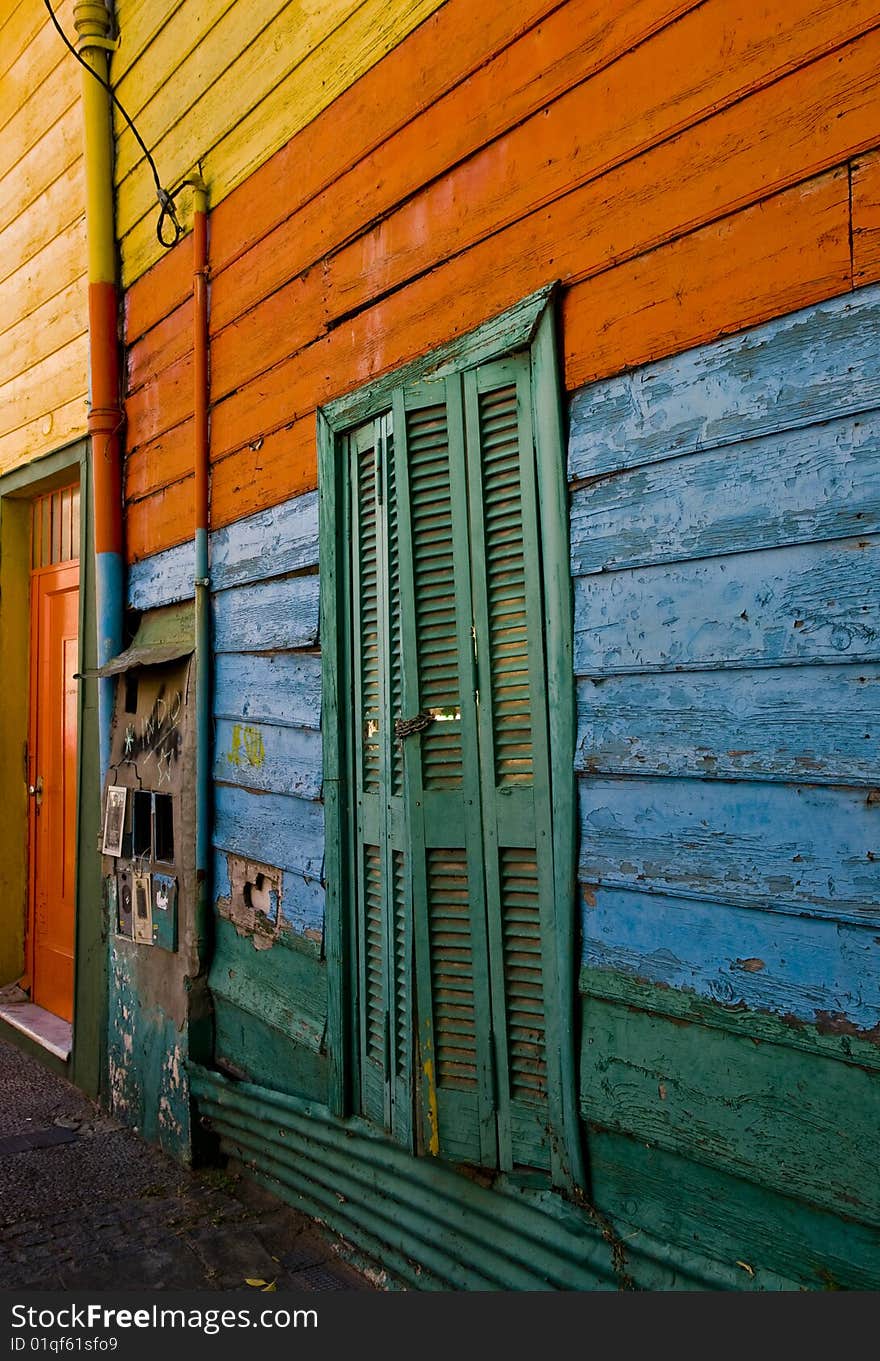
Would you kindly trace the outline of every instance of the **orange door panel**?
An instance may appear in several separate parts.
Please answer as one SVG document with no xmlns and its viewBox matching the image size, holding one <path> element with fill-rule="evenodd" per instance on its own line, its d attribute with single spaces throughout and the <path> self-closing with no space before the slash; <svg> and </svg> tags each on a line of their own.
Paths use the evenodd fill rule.
<svg viewBox="0 0 880 1361">
<path fill-rule="evenodd" d="M 77 561 L 40 569 L 32 578 L 31 716 L 29 750 L 29 776 L 31 785 L 29 955 L 32 983 L 32 1001 L 70 1022 L 73 1010 L 77 751 L 77 691 L 79 567 Z"/>
</svg>

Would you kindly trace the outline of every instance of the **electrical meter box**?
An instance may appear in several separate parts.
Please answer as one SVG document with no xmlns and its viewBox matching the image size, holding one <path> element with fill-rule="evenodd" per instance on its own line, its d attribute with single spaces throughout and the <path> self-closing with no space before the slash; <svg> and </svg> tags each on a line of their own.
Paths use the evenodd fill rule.
<svg viewBox="0 0 880 1361">
<path fill-rule="evenodd" d="M 194 711 L 191 612 L 153 610 L 126 651 L 100 670 L 99 675 L 117 677 L 110 759 L 105 783 L 101 847 L 111 931 L 139 946 L 175 953 L 178 948 L 180 910 L 186 908 L 194 858 L 195 763 L 192 757 Z"/>
</svg>

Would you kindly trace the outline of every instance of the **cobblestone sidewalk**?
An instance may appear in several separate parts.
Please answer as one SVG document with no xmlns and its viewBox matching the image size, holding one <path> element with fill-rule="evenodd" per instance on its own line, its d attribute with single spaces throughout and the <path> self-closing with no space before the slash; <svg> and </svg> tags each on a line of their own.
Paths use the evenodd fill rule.
<svg viewBox="0 0 880 1361">
<path fill-rule="evenodd" d="M 8 1043 L 0 1040 L 0 1289 L 241 1289 L 257 1293 L 245 1280 L 275 1282 L 277 1289 L 316 1290 L 372 1289 L 370 1282 L 340 1259 L 331 1240 L 309 1220 L 242 1177 L 224 1172 L 189 1172 L 107 1116 L 77 1090 Z"/>
</svg>

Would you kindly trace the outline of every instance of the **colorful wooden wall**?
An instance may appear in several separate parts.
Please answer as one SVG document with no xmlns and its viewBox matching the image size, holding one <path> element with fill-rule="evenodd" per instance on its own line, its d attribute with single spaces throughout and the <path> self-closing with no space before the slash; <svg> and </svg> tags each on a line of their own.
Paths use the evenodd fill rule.
<svg viewBox="0 0 880 1361">
<path fill-rule="evenodd" d="M 29 0 L 4 5 L 0 18 L 0 475 L 85 433 L 88 375 L 85 211 L 79 69 L 48 22 L 44 7 Z M 64 0 L 57 6 L 60 22 L 72 33 L 73 0 Z"/>
<path fill-rule="evenodd" d="M 554 276 L 563 279 L 566 382 L 571 388 L 866 283 L 878 273 L 878 126 L 876 6 L 866 0 L 826 4 L 802 0 L 757 9 L 750 3 L 643 0 L 626 6 L 528 0 L 490 7 L 449 0 L 224 197 L 211 215 L 213 522 L 220 525 L 316 485 L 314 407 L 485 319 Z M 185 242 L 130 287 L 125 305 L 129 361 L 129 553 L 134 560 L 180 541 L 190 530 L 189 248 Z M 191 116 L 185 169 L 212 146 L 213 129 L 200 135 Z M 147 47 L 138 64 L 163 93 L 167 86 Z M 129 281 L 156 257 L 128 252 Z M 123 188 L 120 207 L 125 258 L 129 216 Z"/>
<path fill-rule="evenodd" d="M 165 185 L 176 185 L 200 163 L 215 205 L 377 63 L 444 1 L 434 0 L 326 0 L 260 0 L 247 4 L 218 0 L 195 7 L 182 0 L 119 0 L 114 9 L 121 42 L 112 64 L 112 78 L 119 97 L 155 158 Z M 129 126 L 117 115 L 117 210 L 124 285 L 139 277 L 162 253 L 155 234 L 155 185 Z M 281 203 L 289 191 L 277 185 Z"/>
<path fill-rule="evenodd" d="M 713 1254 L 726 1241 L 734 1261 L 755 1254 L 782 1274 L 865 1283 L 872 1273 L 871 1231 L 880 1228 L 878 1185 L 868 1152 L 880 1107 L 880 941 L 877 935 L 880 619 L 874 555 L 878 550 L 880 288 L 874 286 L 580 390 L 572 402 L 569 455 L 579 721 L 578 754 L 584 1014 L 581 1087 L 597 1200 L 611 1212 L 635 1196 L 646 1225 L 661 1221 L 683 1247 L 700 1239 Z M 862 1223 L 847 1248 L 828 1240 L 827 1210 Z M 769 1216 L 748 1224 L 743 1183 L 765 1189 Z M 784 1195 L 794 1199 L 785 1235 L 776 1229 Z M 737 1208 L 726 1223 L 712 1205 Z"/>
<path fill-rule="evenodd" d="M 222 161 L 235 136 L 211 122 L 200 149 L 194 109 L 181 174 L 203 153 L 215 203 L 211 217 L 212 550 L 217 640 L 215 782 L 217 899 L 228 896 L 228 855 L 270 860 L 284 870 L 285 935 L 261 952 L 221 914 L 211 983 L 217 1000 L 218 1057 L 231 1072 L 314 1101 L 326 1100 L 318 732 L 316 407 L 471 328 L 555 277 L 562 281 L 560 334 L 570 415 L 569 465 L 579 714 L 580 887 L 583 918 L 581 1100 L 595 1201 L 608 1216 L 681 1252 L 704 1253 L 749 1284 L 756 1268 L 808 1286 L 877 1284 L 879 1211 L 868 1153 L 877 1116 L 876 862 L 876 578 L 877 330 L 880 269 L 880 29 L 868 2 L 637 0 L 629 5 L 519 0 L 489 6 L 449 0 L 406 27 L 320 110 L 311 105 L 277 142 L 275 113 L 245 158 Z M 154 265 L 150 220 L 125 207 L 121 188 L 128 388 L 127 523 L 131 603 L 141 609 L 190 594 L 192 574 L 190 255 L 187 241 Z"/>
</svg>

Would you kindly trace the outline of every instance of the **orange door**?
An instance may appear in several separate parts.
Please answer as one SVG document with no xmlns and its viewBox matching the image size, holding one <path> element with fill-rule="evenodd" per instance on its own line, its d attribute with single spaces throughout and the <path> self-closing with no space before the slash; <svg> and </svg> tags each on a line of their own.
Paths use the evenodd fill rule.
<svg viewBox="0 0 880 1361">
<path fill-rule="evenodd" d="M 29 779 L 31 787 L 29 953 L 32 1001 L 68 1021 L 72 1020 L 74 935 L 77 760 L 77 697 L 79 562 L 71 561 L 32 572 L 31 714 L 29 748 Z"/>
</svg>

